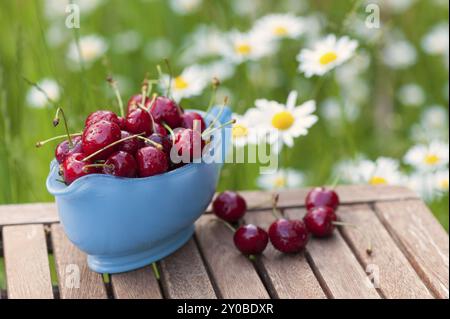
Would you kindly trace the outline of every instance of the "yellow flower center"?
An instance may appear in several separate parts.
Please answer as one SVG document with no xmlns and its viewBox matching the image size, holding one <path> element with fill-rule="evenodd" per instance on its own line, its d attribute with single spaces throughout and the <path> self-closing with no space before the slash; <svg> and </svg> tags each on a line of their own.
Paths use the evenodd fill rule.
<svg viewBox="0 0 450 319">
<path fill-rule="evenodd" d="M 287 182 L 285 178 L 283 177 L 277 177 L 274 181 L 274 186 L 277 188 L 284 188 L 286 186 Z"/>
<path fill-rule="evenodd" d="M 235 49 L 237 53 L 243 55 L 247 55 L 251 53 L 252 49 L 250 45 L 246 43 L 243 43 L 236 45 Z"/>
<path fill-rule="evenodd" d="M 439 185 L 442 190 L 448 190 L 449 188 L 449 179 L 447 178 L 448 179 L 444 179 L 440 181 Z"/>
<path fill-rule="evenodd" d="M 274 31 L 273 31 L 275 35 L 280 36 L 284 36 L 288 34 L 288 31 L 286 27 L 282 26 L 278 26 L 276 27 L 275 27 Z"/>
<path fill-rule="evenodd" d="M 320 57 L 320 61 L 319 59 L 320 64 L 325 65 L 327 65 L 335 61 L 338 57 L 336 53 L 334 52 L 328 52 L 326 53 Z"/>
<path fill-rule="evenodd" d="M 380 176 L 374 176 L 370 179 L 369 184 L 374 185 L 384 185 L 388 184 L 387 180 L 384 178 Z"/>
<path fill-rule="evenodd" d="M 440 159 L 437 155 L 433 154 L 427 154 L 424 159 L 424 163 L 428 165 L 437 165 L 440 160 Z"/>
<path fill-rule="evenodd" d="M 175 89 L 180 90 L 182 90 L 188 88 L 189 85 L 188 84 L 184 79 L 182 76 L 179 76 L 174 79 L 174 85 Z"/>
<path fill-rule="evenodd" d="M 279 130 L 286 130 L 290 128 L 293 124 L 295 120 L 294 116 L 289 112 L 287 111 L 283 111 L 274 115 L 272 119 L 272 126 Z"/>
<path fill-rule="evenodd" d="M 241 124 L 235 124 L 232 129 L 232 133 L 233 139 L 236 139 L 246 137 L 248 134 L 248 128 L 244 126 Z"/>
</svg>

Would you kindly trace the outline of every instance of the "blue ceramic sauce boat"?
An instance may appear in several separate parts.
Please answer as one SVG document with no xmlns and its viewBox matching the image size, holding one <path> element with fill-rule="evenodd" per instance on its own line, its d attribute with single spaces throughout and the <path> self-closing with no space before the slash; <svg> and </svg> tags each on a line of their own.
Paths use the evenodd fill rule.
<svg viewBox="0 0 450 319">
<path fill-rule="evenodd" d="M 124 272 L 139 268 L 161 259 L 175 251 L 189 240 L 194 231 L 194 223 L 205 210 L 214 196 L 222 165 L 219 161 L 211 163 L 191 163 L 173 171 L 152 177 L 128 179 L 98 174 L 89 175 L 78 179 L 68 186 L 58 182 L 58 164 L 55 159 L 51 164 L 50 171 L 47 181 L 47 189 L 55 197 L 61 223 L 69 240 L 77 247 L 88 255 L 87 259 L 89 267 L 95 272 L 104 273 L 115 273 Z M 225 107 L 221 113 L 216 106 L 205 121 L 210 123 L 213 117 L 219 115 L 217 126 L 231 119 L 231 110 Z M 231 137 L 230 130 L 222 129 L 219 133 L 219 143 L 210 142 L 216 147 L 220 147 L 224 158 Z M 201 111 L 194 110 L 203 115 Z"/>
</svg>

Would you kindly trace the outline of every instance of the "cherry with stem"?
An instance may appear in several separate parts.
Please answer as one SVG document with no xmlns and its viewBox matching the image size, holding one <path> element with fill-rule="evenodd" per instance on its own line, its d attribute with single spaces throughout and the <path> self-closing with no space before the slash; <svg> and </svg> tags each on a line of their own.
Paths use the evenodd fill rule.
<svg viewBox="0 0 450 319">
<path fill-rule="evenodd" d="M 41 147 L 46 144 L 53 141 L 69 137 L 65 133 L 64 135 L 60 135 L 50 138 L 46 140 L 40 141 L 39 141 L 34 145 L 38 148 Z M 75 137 L 80 136 L 84 133 L 80 132 L 78 133 L 76 133 L 70 134 L 70 137 Z"/>
<path fill-rule="evenodd" d="M 64 112 L 62 108 L 60 107 L 58 107 L 54 118 L 53 121 L 53 126 L 55 127 L 59 125 L 60 119 L 60 115 L 61 113 L 64 122 L 64 126 L 66 131 L 66 135 L 68 139 L 69 147 L 69 148 L 73 148 L 74 145 L 72 140 L 71 135 L 69 131 L 66 117 Z"/>
<path fill-rule="evenodd" d="M 154 141 L 148 138 L 141 136 L 137 136 L 138 139 L 140 139 L 149 144 L 160 150 L 163 150 L 163 146 L 161 144 L 157 143 Z"/>
<path fill-rule="evenodd" d="M 142 133 L 129 136 L 118 140 L 112 143 L 93 153 L 83 159 L 84 163 L 85 162 L 93 158 L 97 155 L 108 149 L 125 141 L 128 140 L 136 138 L 145 134 L 145 132 Z"/>
</svg>

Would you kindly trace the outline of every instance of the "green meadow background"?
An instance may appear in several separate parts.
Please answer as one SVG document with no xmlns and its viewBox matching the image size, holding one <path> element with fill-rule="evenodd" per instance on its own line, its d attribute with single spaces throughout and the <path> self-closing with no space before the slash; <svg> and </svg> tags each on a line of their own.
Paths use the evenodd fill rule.
<svg viewBox="0 0 450 319">
<path fill-rule="evenodd" d="M 55 106 L 39 109 L 29 107 L 26 102 L 26 94 L 30 87 L 23 78 L 36 82 L 45 77 L 54 78 L 59 84 L 63 91 L 59 104 L 65 108 L 72 130 L 80 130 L 88 113 L 100 108 L 116 109 L 116 103 L 105 81 L 108 72 L 125 76 L 132 87 L 121 90 L 124 99 L 139 91 L 141 81 L 147 71 L 155 79 L 157 75 L 155 65 L 163 63 L 160 57 L 150 58 L 144 45 L 126 54 L 109 50 L 105 59 L 84 70 L 74 71 L 67 67 L 66 46 L 54 48 L 47 43 L 45 34 L 50 25 L 43 13 L 43 0 L 0 0 L 0 204 L 53 201 L 44 186 L 55 144 L 39 149 L 34 148 L 36 141 L 63 133 L 62 128 L 52 128 Z M 409 108 L 399 104 L 395 97 L 396 89 L 405 83 L 414 82 L 420 85 L 427 94 L 427 105 L 436 104 L 448 106 L 448 102 L 443 95 L 443 87 L 448 81 L 448 69 L 444 67 L 441 58 L 428 56 L 418 49 L 417 64 L 400 72 L 389 69 L 380 60 L 381 41 L 361 45 L 371 58 L 371 64 L 365 78 L 370 89 L 370 97 L 361 105 L 359 121 L 350 122 L 343 119 L 339 126 L 321 119 L 312 129 L 307 137 L 299 139 L 289 156 L 289 166 L 303 171 L 307 176 L 308 185 L 317 185 L 330 182 L 333 167 L 336 161 L 362 153 L 373 159 L 383 155 L 400 159 L 413 144 L 409 134 L 410 127 L 419 120 L 423 108 Z M 177 62 L 185 45 L 186 37 L 200 24 L 213 24 L 224 31 L 236 28 L 245 31 L 251 27 L 255 18 L 274 12 L 287 12 L 287 1 L 261 1 L 261 7 L 251 16 L 240 16 L 235 13 L 230 0 L 204 0 L 201 8 L 193 14 L 184 16 L 176 15 L 165 1 L 132 1 L 110 0 L 87 16 L 81 16 L 79 35 L 98 34 L 110 42 L 117 33 L 127 30 L 136 30 L 145 43 L 157 38 L 166 38 L 174 49 L 169 57 L 176 72 L 181 71 L 184 66 Z M 251 63 L 237 66 L 236 74 L 223 84 L 232 94 L 231 106 L 240 113 L 252 106 L 256 98 L 274 99 L 283 102 L 292 89 L 299 90 L 301 100 L 316 98 L 319 102 L 331 96 L 339 96 L 339 86 L 332 74 L 323 78 L 306 79 L 297 72 L 296 55 L 304 43 L 295 40 L 284 42 L 276 55 L 261 60 L 262 80 L 252 78 Z M 418 48 L 422 37 L 438 21 L 448 21 L 448 10 L 436 9 L 432 1 L 418 1 L 404 14 L 384 16 L 388 34 L 390 26 L 401 29 L 410 42 Z M 309 0 L 307 13 L 320 13 L 323 18 L 323 32 L 346 33 L 342 25 L 349 14 L 365 16 L 362 1 L 344 0 Z M 259 169 L 257 164 L 225 166 L 219 189 L 256 189 Z M 428 204 L 447 230 L 449 199 L 447 195 Z M 395 125 L 387 126 L 379 119 L 379 98 L 394 102 L 395 108 L 386 110 L 386 117 L 393 118 Z M 206 108 L 210 93 L 206 90 L 202 96 L 182 101 L 183 108 Z M 264 86 L 265 68 L 278 71 L 282 75 L 276 84 L 269 87 Z M 1 258 L 0 260 L 0 288 L 4 287 Z M 70 30 L 70 36 L 74 39 L 78 34 Z M 65 16 L 58 21 L 63 28 Z"/>
</svg>

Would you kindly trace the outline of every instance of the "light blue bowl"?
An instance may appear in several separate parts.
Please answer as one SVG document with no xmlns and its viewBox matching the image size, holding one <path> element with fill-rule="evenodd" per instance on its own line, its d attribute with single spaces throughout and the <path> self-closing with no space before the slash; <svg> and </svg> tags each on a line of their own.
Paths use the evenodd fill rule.
<svg viewBox="0 0 450 319">
<path fill-rule="evenodd" d="M 50 169 L 50 173 L 47 179 L 47 189 L 55 197 L 61 223 L 67 236 L 73 244 L 86 253 L 89 267 L 94 271 L 101 273 L 117 273 L 133 270 L 155 262 L 170 254 L 186 243 L 194 233 L 194 223 L 206 209 L 215 192 L 222 164 L 218 163 L 192 163 L 173 171 L 161 175 L 144 178 L 129 179 L 97 174 L 82 177 L 68 186 L 58 182 L 58 162 L 52 161 Z M 214 147 L 221 147 L 224 155 L 230 140 L 230 130 L 222 130 L 220 143 L 215 142 Z M 226 107 L 219 120 L 223 123 L 231 120 L 231 111 Z M 211 113 L 210 120 L 219 111 L 216 107 Z"/>
</svg>

